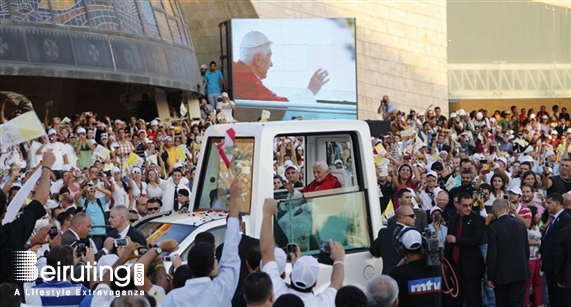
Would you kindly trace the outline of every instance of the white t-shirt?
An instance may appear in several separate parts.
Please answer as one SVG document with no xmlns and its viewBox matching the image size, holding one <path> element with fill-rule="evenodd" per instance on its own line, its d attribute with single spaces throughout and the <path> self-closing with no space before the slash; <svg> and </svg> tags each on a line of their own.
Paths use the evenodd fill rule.
<svg viewBox="0 0 571 307">
<path fill-rule="evenodd" d="M 221 101 L 217 103 L 217 108 L 221 108 L 222 110 L 221 114 L 220 115 L 220 120 L 226 120 L 226 122 L 232 122 L 234 121 L 232 113 L 232 105 L 234 105 L 234 101 L 225 102 Z"/>
<path fill-rule="evenodd" d="M 68 160 L 68 164 L 72 166 L 77 168 L 79 167 L 78 163 L 78 159 L 75 150 L 71 144 L 66 144 L 68 143 L 64 144 L 64 145 L 67 155 Z"/>
<path fill-rule="evenodd" d="M 59 142 L 55 142 L 53 143 L 49 142 L 44 148 L 43 153 L 51 149 L 55 157 L 55 161 L 51 169 L 53 170 L 60 171 L 63 169 L 64 161 L 63 156 L 67 156 L 67 152 L 63 143 Z"/>
<path fill-rule="evenodd" d="M 36 154 L 36 153 L 41 147 L 42 145 L 43 144 L 34 140 L 31 144 L 28 154 L 28 166 L 31 168 L 36 167 L 42 159 L 42 154 Z"/>
</svg>

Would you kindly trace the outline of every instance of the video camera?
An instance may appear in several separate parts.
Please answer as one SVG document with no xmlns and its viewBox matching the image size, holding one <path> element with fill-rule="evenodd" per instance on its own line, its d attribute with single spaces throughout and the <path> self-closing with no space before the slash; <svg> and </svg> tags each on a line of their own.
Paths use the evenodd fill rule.
<svg viewBox="0 0 571 307">
<path fill-rule="evenodd" d="M 432 236 L 432 232 L 429 228 L 425 228 L 423 235 L 423 245 L 421 251 L 422 255 L 425 259 L 427 266 L 440 266 L 442 262 L 443 254 L 443 246 L 441 247 L 438 239 Z"/>
</svg>

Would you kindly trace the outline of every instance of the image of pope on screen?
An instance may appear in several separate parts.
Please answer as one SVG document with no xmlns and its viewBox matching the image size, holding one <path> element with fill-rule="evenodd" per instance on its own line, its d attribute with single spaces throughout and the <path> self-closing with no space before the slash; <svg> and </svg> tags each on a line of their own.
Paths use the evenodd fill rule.
<svg viewBox="0 0 571 307">
<path fill-rule="evenodd" d="M 356 119 L 356 76 L 354 19 L 319 19 L 232 19 L 232 93 L 237 106 L 235 117 L 241 121 L 254 120 L 263 109 L 271 111 L 271 120 L 288 120 L 301 117 L 308 119 Z"/>
</svg>

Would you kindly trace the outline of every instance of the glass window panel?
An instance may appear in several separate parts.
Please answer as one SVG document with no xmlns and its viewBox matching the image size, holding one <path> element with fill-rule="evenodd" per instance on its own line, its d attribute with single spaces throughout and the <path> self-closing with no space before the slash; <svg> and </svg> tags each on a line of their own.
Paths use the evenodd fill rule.
<svg viewBox="0 0 571 307">
<path fill-rule="evenodd" d="M 123 30 L 128 33 L 138 35 L 143 35 L 143 31 L 141 23 L 139 14 L 135 0 L 116 0 L 115 3 L 118 15 L 121 21 L 121 25 Z"/>
<path fill-rule="evenodd" d="M 146 237 L 149 244 L 154 244 L 167 239 L 174 239 L 179 243 L 183 241 L 189 234 L 197 228 L 196 226 L 176 224 L 165 223 L 155 222 L 147 222 L 137 228 Z"/>
<path fill-rule="evenodd" d="M 0 0 L 0 19 L 10 19 L 9 5 L 8 0 Z"/>
<path fill-rule="evenodd" d="M 178 44 L 182 44 L 182 40 L 176 20 L 172 19 L 168 19 L 169 23 L 171 32 L 172 33 L 173 41 Z"/>
<path fill-rule="evenodd" d="M 189 45 L 187 35 L 186 37 L 186 33 L 184 30 L 184 24 L 179 17 L 177 20 L 177 24 L 181 39 L 181 43 L 184 45 L 188 46 Z"/>
<path fill-rule="evenodd" d="M 52 2 L 52 6 L 54 18 L 55 22 L 59 24 L 71 26 L 88 26 L 88 22 L 87 15 L 84 5 L 83 0 L 74 0 L 72 1 L 60 1 Z"/>
<path fill-rule="evenodd" d="M 169 0 L 163 0 L 162 3 L 164 9 L 168 16 L 174 16 L 174 13 L 173 8 Z"/>
<path fill-rule="evenodd" d="M 157 11 L 155 11 L 155 16 L 160 34 L 163 40 L 168 41 L 172 41 L 172 36 L 169 28 L 168 21 L 164 13 Z"/>
<path fill-rule="evenodd" d="M 160 36 L 153 10 L 149 1 L 138 1 L 141 9 L 142 17 L 143 24 L 148 36 L 155 38 L 160 38 Z"/>
<path fill-rule="evenodd" d="M 207 146 L 208 153 L 204 156 L 209 158 L 205 167 L 202 171 L 200 182 L 205 183 L 199 188 L 197 200 L 199 208 L 225 209 L 229 209 L 230 186 L 233 179 L 237 176 L 241 178 L 246 192 L 242 197 L 239 203 L 240 211 L 246 212 L 250 212 L 252 181 L 252 175 L 254 144 L 254 138 L 236 138 L 234 147 L 229 154 L 231 157 L 230 169 L 227 168 L 219 153 L 216 145 L 223 141 L 223 138 L 209 138 Z"/>
<path fill-rule="evenodd" d="M 87 7 L 88 15 L 93 27 L 97 29 L 108 30 L 118 30 L 119 25 L 118 20 L 115 14 L 114 6 L 112 2 L 101 0 L 85 0 L 86 5 Z"/>
<path fill-rule="evenodd" d="M 295 243 L 299 245 L 303 254 L 317 254 L 322 243 L 330 239 L 341 243 L 346 250 L 353 249 L 368 248 L 370 244 L 368 218 L 364 191 L 358 191 L 331 195 L 310 197 L 307 192 L 303 201 L 297 200 L 281 201 L 276 218 L 277 218 L 280 231 L 273 233 L 279 246 L 285 246 L 284 243 Z M 285 235 L 287 242 L 283 239 Z"/>
<path fill-rule="evenodd" d="M 50 8 L 47 0 L 41 1 L 37 0 L 35 1 L 11 1 L 11 7 L 13 19 L 15 21 L 20 21 L 40 23 L 52 23 L 51 19 L 52 17 Z"/>
</svg>

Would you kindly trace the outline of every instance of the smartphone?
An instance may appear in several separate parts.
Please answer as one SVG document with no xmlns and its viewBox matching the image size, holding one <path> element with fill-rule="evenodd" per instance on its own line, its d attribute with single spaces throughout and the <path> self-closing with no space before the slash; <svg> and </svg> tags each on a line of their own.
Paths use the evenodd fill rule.
<svg viewBox="0 0 571 307">
<path fill-rule="evenodd" d="M 504 195 L 503 198 L 504 200 L 508 200 L 508 195 Z"/>
<path fill-rule="evenodd" d="M 139 247 L 137 250 L 137 255 L 140 256 L 144 255 L 147 251 L 148 253 L 148 248 L 144 247 Z"/>
<path fill-rule="evenodd" d="M 166 261 L 164 262 L 168 261 L 172 262 L 172 256 L 164 256 L 163 259 L 163 261 Z"/>
<path fill-rule="evenodd" d="M 327 254 L 331 254 L 331 250 L 330 243 L 328 241 L 324 241 L 321 243 L 320 250 L 320 251 Z"/>
<path fill-rule="evenodd" d="M 434 220 L 434 222 L 438 223 L 440 220 L 440 215 L 435 215 Z"/>
<path fill-rule="evenodd" d="M 58 230 L 56 226 L 52 226 L 54 227 L 51 227 L 48 233 L 49 237 L 51 238 L 49 239 L 54 239 L 57 235 L 58 234 Z"/>
<path fill-rule="evenodd" d="M 114 241 L 114 245 L 115 247 L 126 246 L 128 245 L 128 241 L 127 238 L 118 238 L 120 239 L 115 239 Z"/>
<path fill-rule="evenodd" d="M 81 242 L 77 244 L 76 255 L 79 257 L 86 254 L 87 248 L 85 243 L 81 243 Z"/>
<path fill-rule="evenodd" d="M 294 253 L 294 255 L 297 251 L 297 246 L 296 244 L 288 243 L 286 249 L 287 254 Z"/>
</svg>

